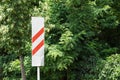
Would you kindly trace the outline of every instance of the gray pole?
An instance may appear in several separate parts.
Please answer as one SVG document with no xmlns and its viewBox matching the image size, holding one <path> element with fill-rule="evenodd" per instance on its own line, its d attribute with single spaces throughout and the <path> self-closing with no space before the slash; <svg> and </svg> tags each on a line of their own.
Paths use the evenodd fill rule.
<svg viewBox="0 0 120 80">
<path fill-rule="evenodd" d="M 40 68 L 41 67 L 37 66 L 37 80 L 40 80 Z"/>
</svg>

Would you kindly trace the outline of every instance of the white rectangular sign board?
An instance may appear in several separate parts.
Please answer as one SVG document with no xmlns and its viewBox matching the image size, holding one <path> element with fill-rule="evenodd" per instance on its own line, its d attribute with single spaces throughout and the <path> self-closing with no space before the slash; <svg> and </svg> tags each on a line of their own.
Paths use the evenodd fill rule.
<svg viewBox="0 0 120 80">
<path fill-rule="evenodd" d="M 32 17 L 32 66 L 44 66 L 44 18 L 40 17 Z"/>
</svg>

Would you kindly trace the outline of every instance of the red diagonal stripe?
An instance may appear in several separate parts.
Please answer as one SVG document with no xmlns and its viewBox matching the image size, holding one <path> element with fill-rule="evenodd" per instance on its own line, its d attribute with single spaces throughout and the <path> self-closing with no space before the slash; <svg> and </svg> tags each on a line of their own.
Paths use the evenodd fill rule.
<svg viewBox="0 0 120 80">
<path fill-rule="evenodd" d="M 38 31 L 33 37 L 32 40 L 32 44 L 44 31 L 44 27 Z"/>
<path fill-rule="evenodd" d="M 44 40 L 42 40 L 32 51 L 32 55 L 34 55 L 44 44 Z"/>
</svg>

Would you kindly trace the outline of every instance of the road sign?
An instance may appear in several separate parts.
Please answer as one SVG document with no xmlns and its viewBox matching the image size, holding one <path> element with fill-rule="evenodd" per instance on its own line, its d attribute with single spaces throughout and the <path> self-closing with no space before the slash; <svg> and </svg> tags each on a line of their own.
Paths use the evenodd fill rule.
<svg viewBox="0 0 120 80">
<path fill-rule="evenodd" d="M 38 17 L 32 17 L 32 66 L 44 66 L 44 18 Z"/>
</svg>

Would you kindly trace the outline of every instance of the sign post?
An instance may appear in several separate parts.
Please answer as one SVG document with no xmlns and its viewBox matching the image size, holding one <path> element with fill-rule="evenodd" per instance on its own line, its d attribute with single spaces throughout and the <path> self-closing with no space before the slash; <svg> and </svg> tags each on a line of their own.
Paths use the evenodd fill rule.
<svg viewBox="0 0 120 80">
<path fill-rule="evenodd" d="M 37 80 L 40 80 L 40 66 L 44 66 L 44 18 L 38 17 L 32 17 L 32 66 L 36 66 L 37 68 Z"/>
<path fill-rule="evenodd" d="M 40 67 L 38 65 L 37 70 L 37 80 L 40 80 Z"/>
</svg>

